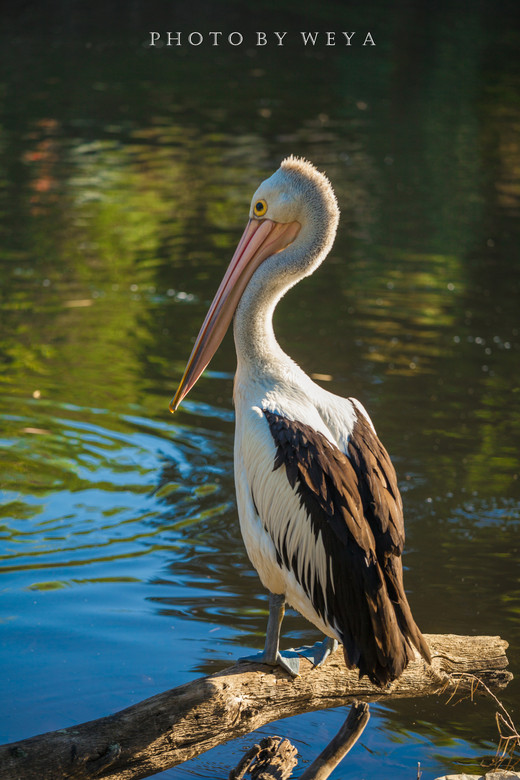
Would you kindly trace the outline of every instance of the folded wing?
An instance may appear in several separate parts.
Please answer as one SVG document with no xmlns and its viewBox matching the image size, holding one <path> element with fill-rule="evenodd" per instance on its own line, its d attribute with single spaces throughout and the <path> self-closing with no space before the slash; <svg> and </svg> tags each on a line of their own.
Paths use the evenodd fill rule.
<svg viewBox="0 0 520 780">
<path fill-rule="evenodd" d="M 278 535 L 276 543 L 280 562 L 295 575 L 322 619 L 332 628 L 343 644 L 346 663 L 350 667 L 359 667 L 361 677 L 366 674 L 373 682 L 383 685 L 399 676 L 413 656 L 412 644 L 428 662 L 430 657 L 427 645 L 412 616 L 403 585 L 401 554 L 404 542 L 404 527 L 401 501 L 394 470 L 388 455 L 367 419 L 359 412 L 345 454 L 322 433 L 305 424 L 264 409 L 276 450 L 274 469 L 283 468 L 309 520 L 309 527 L 320 550 L 324 549 L 327 565 L 317 569 L 312 558 L 313 545 L 291 546 L 291 517 L 287 518 L 286 532 Z"/>
</svg>

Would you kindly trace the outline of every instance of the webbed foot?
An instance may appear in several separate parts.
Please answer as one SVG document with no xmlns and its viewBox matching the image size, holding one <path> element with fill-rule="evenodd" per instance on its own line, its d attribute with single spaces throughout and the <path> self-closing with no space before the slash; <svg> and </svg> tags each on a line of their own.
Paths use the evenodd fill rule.
<svg viewBox="0 0 520 780">
<path fill-rule="evenodd" d="M 308 659 L 312 663 L 313 667 L 319 667 L 325 662 L 327 658 L 335 652 L 339 644 L 337 640 L 326 636 L 325 639 L 317 642 L 313 646 L 306 645 L 287 652 L 293 652 Z"/>
<path fill-rule="evenodd" d="M 288 650 L 281 654 L 278 650 L 275 654 L 267 654 L 265 650 L 256 654 L 238 659 L 238 663 L 259 663 L 274 666 L 279 666 L 286 671 L 293 677 L 299 676 L 299 672 L 300 662 L 298 652 L 294 650 Z"/>
</svg>

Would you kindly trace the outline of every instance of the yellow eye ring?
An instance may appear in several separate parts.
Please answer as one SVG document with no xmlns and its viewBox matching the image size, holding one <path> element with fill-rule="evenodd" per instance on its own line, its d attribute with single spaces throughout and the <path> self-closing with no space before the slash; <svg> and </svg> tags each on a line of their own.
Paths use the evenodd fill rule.
<svg viewBox="0 0 520 780">
<path fill-rule="evenodd" d="M 253 208 L 253 212 L 256 217 L 261 217 L 265 215 L 267 211 L 267 204 L 265 200 L 261 199 L 256 201 Z"/>
</svg>

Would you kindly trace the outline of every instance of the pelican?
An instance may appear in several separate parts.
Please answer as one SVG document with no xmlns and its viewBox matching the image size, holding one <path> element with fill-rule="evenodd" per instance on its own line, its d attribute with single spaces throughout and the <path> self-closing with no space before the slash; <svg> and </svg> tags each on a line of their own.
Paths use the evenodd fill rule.
<svg viewBox="0 0 520 780">
<path fill-rule="evenodd" d="M 280 630 L 286 602 L 322 631 L 326 638 L 307 651 L 314 664 L 320 664 L 341 643 L 346 664 L 381 687 L 398 678 L 417 651 L 429 663 L 429 647 L 413 619 L 403 585 L 402 557 L 404 530 L 402 507 L 395 471 L 368 415 L 359 401 L 334 395 L 313 382 L 277 343 L 271 322 L 276 305 L 287 291 L 319 267 L 334 242 L 340 211 L 330 181 L 308 161 L 290 155 L 270 178 L 261 183 L 252 198 L 247 225 L 201 328 L 170 410 L 174 412 L 203 372 L 219 346 L 233 317 L 237 362 L 233 396 L 236 412 L 234 460 L 236 491 L 240 525 L 248 555 L 269 595 L 269 614 L 264 651 L 250 659 L 285 668 L 292 676 L 299 674 L 298 652 L 279 653 Z"/>
</svg>

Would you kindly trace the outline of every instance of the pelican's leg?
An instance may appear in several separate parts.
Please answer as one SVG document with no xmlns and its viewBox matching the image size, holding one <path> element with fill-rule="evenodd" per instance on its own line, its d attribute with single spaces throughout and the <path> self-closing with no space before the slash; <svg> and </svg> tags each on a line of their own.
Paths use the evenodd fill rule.
<svg viewBox="0 0 520 780">
<path fill-rule="evenodd" d="M 250 662 L 263 663 L 274 666 L 280 666 L 291 674 L 291 676 L 298 676 L 299 672 L 299 658 L 295 651 L 287 651 L 283 656 L 279 651 L 279 646 L 280 630 L 285 610 L 285 598 L 283 594 L 275 594 L 269 593 L 269 614 L 266 635 L 264 650 L 260 653 L 239 659 L 239 662 Z"/>
<path fill-rule="evenodd" d="M 279 642 L 282 622 L 285 612 L 285 598 L 283 594 L 275 594 L 269 593 L 269 612 L 264 649 L 267 663 L 276 664 L 279 651 Z"/>
</svg>

